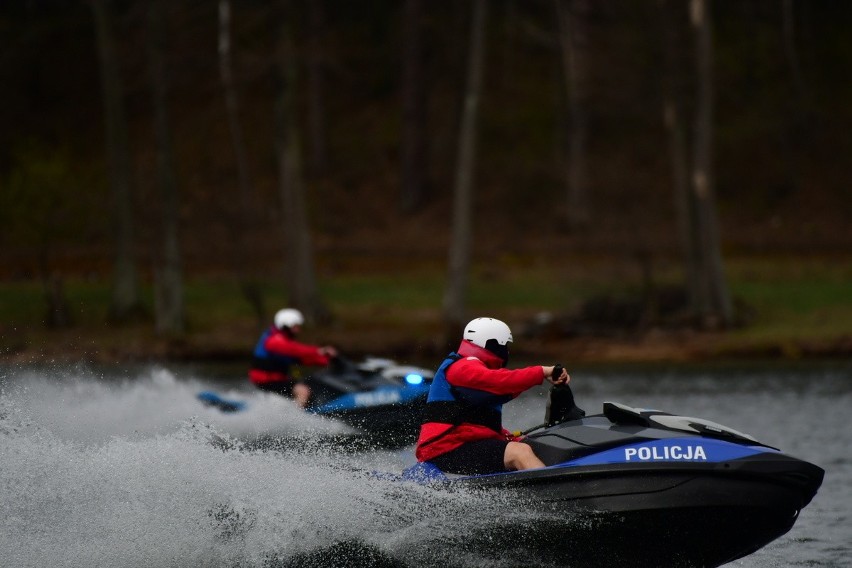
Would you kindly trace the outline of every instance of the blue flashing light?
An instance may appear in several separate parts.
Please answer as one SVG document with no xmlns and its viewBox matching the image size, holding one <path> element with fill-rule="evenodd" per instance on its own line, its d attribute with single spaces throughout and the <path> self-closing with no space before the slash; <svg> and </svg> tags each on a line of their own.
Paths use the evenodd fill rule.
<svg viewBox="0 0 852 568">
<path fill-rule="evenodd" d="M 412 373 L 405 376 L 405 382 L 410 385 L 417 385 L 422 384 L 424 380 L 423 376 L 419 374 Z"/>
</svg>

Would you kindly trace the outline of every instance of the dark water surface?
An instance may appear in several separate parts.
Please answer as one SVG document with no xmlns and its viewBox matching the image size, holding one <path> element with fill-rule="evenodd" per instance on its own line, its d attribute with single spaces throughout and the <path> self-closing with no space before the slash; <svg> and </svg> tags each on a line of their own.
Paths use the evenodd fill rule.
<svg viewBox="0 0 852 568">
<path fill-rule="evenodd" d="M 115 567 L 434 566 L 547 566 L 535 560 L 537 550 L 525 546 L 522 534 L 507 534 L 500 527 L 552 522 L 526 512 L 508 497 L 459 491 L 446 492 L 376 479 L 371 470 L 397 472 L 413 461 L 411 449 L 353 452 L 334 444 L 350 431 L 341 425 L 304 414 L 283 398 L 249 391 L 241 381 L 222 383 L 215 373 L 183 368 L 96 371 L 84 368 L 0 368 L 0 565 L 14 567 Z M 746 368 L 612 370 L 574 371 L 572 383 L 579 405 L 594 414 L 605 400 L 706 418 L 749 434 L 826 469 L 825 484 L 790 533 L 730 567 L 852 567 L 852 427 L 852 368 L 848 362 L 790 368 L 759 366 Z M 531 391 L 505 407 L 505 426 L 516 430 L 532 427 L 544 419 L 545 390 Z M 229 416 L 199 405 L 194 394 L 212 386 L 249 401 L 249 411 Z M 463 537 L 473 531 L 499 542 L 518 542 L 510 556 L 487 554 L 487 541 L 472 550 Z M 285 440 L 272 450 L 242 443 L 259 438 Z"/>
</svg>

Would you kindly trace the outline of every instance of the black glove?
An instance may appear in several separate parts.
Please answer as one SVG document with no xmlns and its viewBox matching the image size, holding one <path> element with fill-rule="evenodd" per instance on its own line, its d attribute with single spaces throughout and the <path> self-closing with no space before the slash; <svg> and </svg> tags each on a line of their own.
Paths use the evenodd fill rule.
<svg viewBox="0 0 852 568">
<path fill-rule="evenodd" d="M 559 378 L 564 370 L 564 367 L 560 364 L 556 364 L 553 369 L 551 376 L 552 379 L 555 380 Z"/>
</svg>

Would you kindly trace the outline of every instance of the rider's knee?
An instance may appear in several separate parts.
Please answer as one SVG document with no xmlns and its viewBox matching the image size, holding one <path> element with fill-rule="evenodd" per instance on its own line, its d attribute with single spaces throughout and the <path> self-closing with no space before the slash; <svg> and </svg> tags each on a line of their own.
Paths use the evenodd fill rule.
<svg viewBox="0 0 852 568">
<path fill-rule="evenodd" d="M 540 460 L 533 451 L 532 447 L 525 443 L 519 442 L 509 442 L 504 453 L 504 461 L 507 468 L 516 470 L 521 469 L 526 469 L 543 465 Z"/>
</svg>

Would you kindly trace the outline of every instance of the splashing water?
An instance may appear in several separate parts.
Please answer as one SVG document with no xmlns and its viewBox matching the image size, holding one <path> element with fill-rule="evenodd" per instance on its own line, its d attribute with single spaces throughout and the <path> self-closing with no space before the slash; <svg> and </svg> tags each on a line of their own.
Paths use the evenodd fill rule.
<svg viewBox="0 0 852 568">
<path fill-rule="evenodd" d="M 258 391 L 242 392 L 231 390 L 223 391 L 224 396 L 242 399 L 248 402 L 250 412 L 227 414 L 201 404 L 195 397 L 198 392 L 210 387 L 195 379 L 178 380 L 172 372 L 161 368 L 152 368 L 132 379 L 105 380 L 84 371 L 23 372 L 14 376 L 15 380 L 8 388 L 8 395 L 33 422 L 61 438 L 86 443 L 104 442 L 116 436 L 146 436 L 173 431 L 177 424 L 192 417 L 239 437 L 266 435 L 301 435 L 348 432 L 347 428 L 338 423 L 305 414 L 290 401 L 279 396 Z"/>
<path fill-rule="evenodd" d="M 486 495 L 461 491 L 448 492 L 376 478 L 356 457 L 343 455 L 317 442 L 323 434 L 336 435 L 344 426 L 302 413 L 288 401 L 268 394 L 227 393 L 248 397 L 251 411 L 230 416 L 202 406 L 193 396 L 203 385 L 192 380 L 178 381 L 168 370 L 153 369 L 132 380 L 108 381 L 83 373 L 15 372 L 0 382 L 0 554 L 7 566 L 174 566 L 178 567 L 342 565 L 359 566 L 442 565 L 503 565 L 501 561 L 436 546 L 436 541 L 468 530 L 470 511 L 476 510 L 487 535 L 489 519 L 499 519 L 501 511 L 516 509 L 508 496 Z M 276 450 L 253 449 L 239 437 L 272 433 L 284 435 L 303 434 L 303 443 Z M 372 458 L 381 469 L 399 469 L 392 455 Z"/>
</svg>

